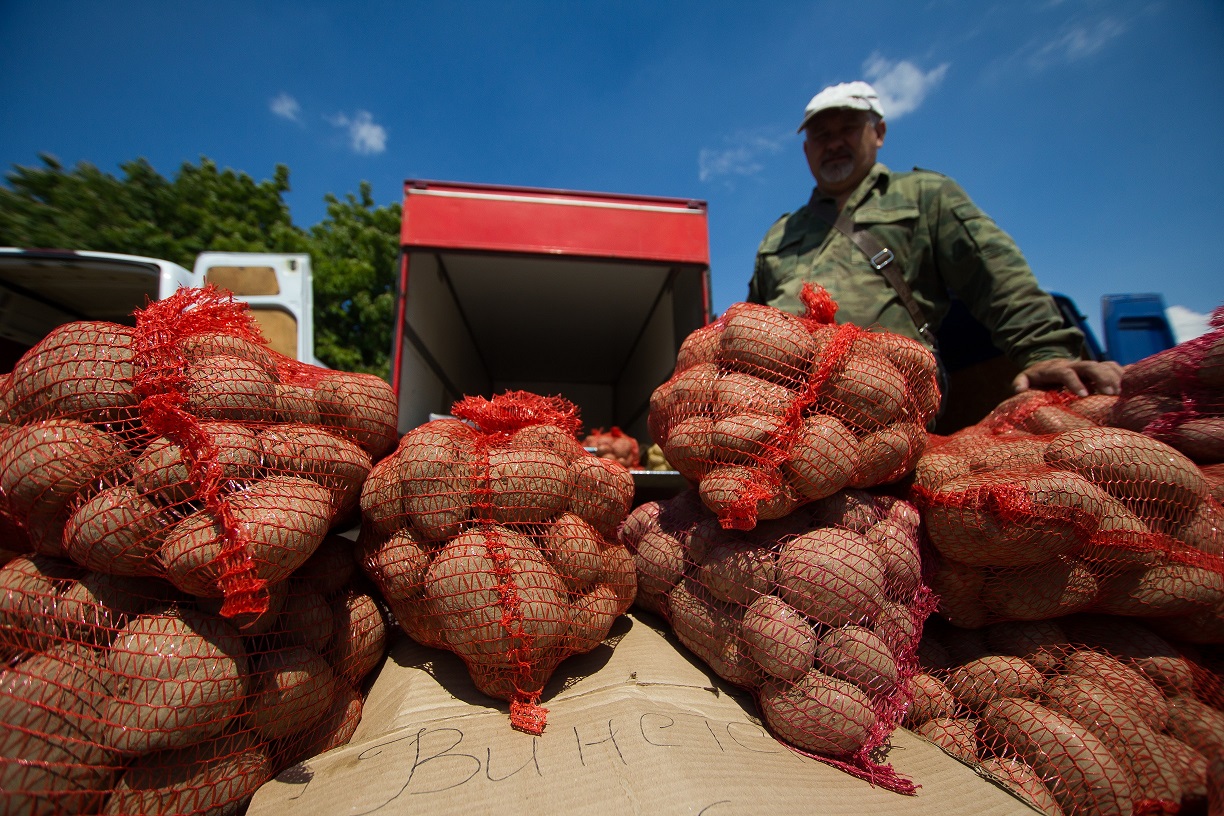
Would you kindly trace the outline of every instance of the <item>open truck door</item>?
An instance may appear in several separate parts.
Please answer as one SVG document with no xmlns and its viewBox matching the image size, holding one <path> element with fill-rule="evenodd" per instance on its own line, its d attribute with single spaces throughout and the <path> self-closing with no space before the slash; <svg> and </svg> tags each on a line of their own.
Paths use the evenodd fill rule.
<svg viewBox="0 0 1224 816">
<path fill-rule="evenodd" d="M 647 420 L 651 392 L 671 375 L 683 338 L 711 320 L 707 204 L 695 200 L 430 181 L 405 181 L 392 384 L 398 395 L 401 433 L 448 412 L 461 396 L 491 396 L 511 389 L 564 397 L 577 405 L 586 428 L 617 426 L 638 440 L 644 450 L 649 443 Z"/>
</svg>

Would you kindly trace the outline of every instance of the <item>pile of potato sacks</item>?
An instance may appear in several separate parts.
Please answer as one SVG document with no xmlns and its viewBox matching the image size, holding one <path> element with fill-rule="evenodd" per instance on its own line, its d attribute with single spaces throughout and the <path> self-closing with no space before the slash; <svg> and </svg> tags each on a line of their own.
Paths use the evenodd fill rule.
<svg viewBox="0 0 1224 816">
<path fill-rule="evenodd" d="M 245 308 L 212 290 L 183 291 L 136 314 L 136 327 L 86 321 L 59 327 L 22 357 L 0 384 L 0 645 L 6 668 L 0 675 L 0 784 L 9 813 L 237 812 L 258 786 L 289 764 L 348 740 L 360 717 L 363 683 L 386 649 L 386 616 L 355 562 L 351 542 L 330 532 L 339 522 L 353 517 L 368 470 L 394 444 L 396 403 L 389 387 L 378 378 L 327 371 L 276 355 L 262 342 Z"/>
</svg>

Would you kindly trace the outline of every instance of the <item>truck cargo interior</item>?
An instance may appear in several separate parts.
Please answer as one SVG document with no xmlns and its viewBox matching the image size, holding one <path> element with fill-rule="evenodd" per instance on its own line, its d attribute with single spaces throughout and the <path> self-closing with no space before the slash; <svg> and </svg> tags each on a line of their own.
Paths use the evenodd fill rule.
<svg viewBox="0 0 1224 816">
<path fill-rule="evenodd" d="M 400 379 L 400 424 L 403 431 L 429 420 L 429 414 L 446 414 L 455 400 L 468 395 L 491 396 L 511 389 L 564 397 L 578 405 L 585 429 L 617 426 L 646 444 L 646 420 L 651 392 L 671 374 L 682 339 L 706 322 L 703 293 L 705 266 L 478 253 L 417 251 L 408 258 Z"/>
</svg>

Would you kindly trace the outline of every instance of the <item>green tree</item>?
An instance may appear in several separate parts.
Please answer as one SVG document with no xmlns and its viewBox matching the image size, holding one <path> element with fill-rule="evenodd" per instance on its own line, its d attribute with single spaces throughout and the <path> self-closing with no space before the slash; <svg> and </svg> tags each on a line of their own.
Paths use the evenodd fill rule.
<svg viewBox="0 0 1224 816">
<path fill-rule="evenodd" d="M 342 201 L 329 193 L 327 218 L 310 229 L 310 250 L 315 271 L 314 308 L 316 355 L 329 366 L 343 370 L 370 373 L 386 378 L 390 375 L 390 350 L 395 310 L 395 272 L 398 255 L 401 205 L 397 203 L 383 207 L 374 206 L 370 183 L 362 181 L 358 198 L 350 193 Z"/>
<path fill-rule="evenodd" d="M 42 167 L 16 167 L 7 175 L 8 187 L 0 187 L 0 245 L 107 251 L 163 258 L 190 268 L 200 250 L 302 252 L 308 243 L 305 234 L 293 225 L 282 194 L 289 190 L 289 168 L 278 164 L 271 180 L 256 183 L 247 174 L 217 167 L 213 161 L 203 157 L 198 166 L 185 162 L 172 182 L 165 179 L 144 158 L 121 164 L 122 177 L 114 177 L 83 161 L 69 172 L 52 156 L 42 154 Z"/>
</svg>

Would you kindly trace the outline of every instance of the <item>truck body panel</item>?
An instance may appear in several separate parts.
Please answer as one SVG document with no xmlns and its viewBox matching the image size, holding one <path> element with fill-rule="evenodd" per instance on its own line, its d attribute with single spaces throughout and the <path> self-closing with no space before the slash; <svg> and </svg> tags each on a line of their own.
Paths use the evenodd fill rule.
<svg viewBox="0 0 1224 816">
<path fill-rule="evenodd" d="M 579 406 L 585 427 L 617 427 L 644 442 L 650 394 L 672 373 L 680 343 L 694 330 L 710 322 L 708 233 L 705 202 L 682 199 L 410 180 L 405 183 L 397 314 L 394 336 L 392 384 L 399 395 L 400 431 L 405 431 L 446 412 L 461 397 L 521 390 L 564 397 Z"/>
</svg>

